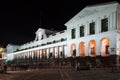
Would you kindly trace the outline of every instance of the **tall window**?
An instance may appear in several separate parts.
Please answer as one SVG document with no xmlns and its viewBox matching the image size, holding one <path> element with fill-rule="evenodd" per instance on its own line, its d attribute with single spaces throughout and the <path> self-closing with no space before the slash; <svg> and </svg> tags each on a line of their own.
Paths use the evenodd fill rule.
<svg viewBox="0 0 120 80">
<path fill-rule="evenodd" d="M 71 34 L 73 40 L 74 38 L 75 40 L 75 33 L 76 33 L 75 29 L 76 28 L 72 29 L 72 36 Z"/>
<path fill-rule="evenodd" d="M 80 29 L 80 37 L 84 37 L 84 26 L 81 26 Z"/>
<path fill-rule="evenodd" d="M 108 18 L 105 18 L 101 20 L 101 32 L 105 32 L 108 31 Z"/>
<path fill-rule="evenodd" d="M 89 30 L 90 28 L 89 32 L 90 30 L 89 34 L 92 35 L 90 34 L 95 34 L 95 22 L 91 22 L 93 23 L 90 23 L 90 27 Z"/>
</svg>

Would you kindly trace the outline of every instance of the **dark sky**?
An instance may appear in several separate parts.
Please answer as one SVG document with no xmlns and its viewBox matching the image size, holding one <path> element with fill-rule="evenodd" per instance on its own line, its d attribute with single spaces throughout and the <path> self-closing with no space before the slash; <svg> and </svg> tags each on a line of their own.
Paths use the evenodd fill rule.
<svg viewBox="0 0 120 80">
<path fill-rule="evenodd" d="M 4 47 L 9 43 L 16 44 L 22 44 L 31 41 L 33 41 L 35 37 L 35 33 L 39 27 L 47 29 L 52 29 L 60 31 L 65 29 L 67 28 L 63 25 L 74 16 L 82 9 L 87 5 L 96 4 L 100 3 L 114 1 L 112 0 L 105 0 L 107 1 L 99 0 L 37 0 L 39 1 L 33 0 L 3 0 L 1 1 L 0 2 L 0 45 Z"/>
</svg>

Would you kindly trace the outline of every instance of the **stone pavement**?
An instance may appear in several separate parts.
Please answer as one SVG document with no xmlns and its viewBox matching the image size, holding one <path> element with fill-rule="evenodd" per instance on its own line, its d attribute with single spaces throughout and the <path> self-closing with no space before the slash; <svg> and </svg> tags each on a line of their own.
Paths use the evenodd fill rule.
<svg viewBox="0 0 120 80">
<path fill-rule="evenodd" d="M 0 80 L 120 80 L 120 71 L 112 72 L 109 70 L 85 70 L 77 71 L 70 69 L 42 69 L 39 71 L 31 71 L 29 70 L 25 72 L 26 71 L 9 71 L 5 74 L 0 73 Z"/>
<path fill-rule="evenodd" d="M 120 71 L 115 72 L 111 72 L 110 70 L 103 71 L 105 70 L 83 70 L 79 71 L 69 70 L 65 70 L 65 72 L 69 75 L 70 79 L 71 80 L 120 80 Z"/>
</svg>

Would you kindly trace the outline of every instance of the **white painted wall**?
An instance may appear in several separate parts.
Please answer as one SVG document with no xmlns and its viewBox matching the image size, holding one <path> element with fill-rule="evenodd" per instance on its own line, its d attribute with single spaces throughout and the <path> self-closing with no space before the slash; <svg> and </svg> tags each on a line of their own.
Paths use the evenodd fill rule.
<svg viewBox="0 0 120 80">
<path fill-rule="evenodd" d="M 76 45 L 76 51 L 77 49 L 76 53 L 78 53 L 75 55 L 79 56 L 79 43 L 83 41 L 84 43 L 85 41 L 86 50 L 86 54 L 84 55 L 88 56 L 88 45 L 90 44 L 88 44 L 90 40 L 95 40 L 96 42 L 97 49 L 96 51 L 97 55 L 100 55 L 100 40 L 105 37 L 110 39 L 110 46 L 109 48 L 110 54 L 116 54 L 116 36 L 117 38 L 116 31 L 116 12 L 117 4 L 113 5 L 108 6 L 110 7 L 104 7 L 102 10 L 102 8 L 93 14 L 92 14 L 88 16 L 82 17 L 84 18 L 76 18 L 79 17 L 78 15 L 80 15 L 81 13 L 81 12 L 77 14 L 77 16 L 73 17 L 73 19 L 71 19 L 69 23 L 69 21 L 64 25 L 67 25 L 67 31 L 69 35 L 67 38 L 68 39 L 67 43 L 68 47 L 68 53 L 70 53 L 69 56 L 71 56 L 70 50 L 72 42 L 73 43 L 77 44 Z M 108 18 L 108 27 L 109 25 L 108 30 L 110 31 L 102 33 L 101 32 L 101 19 L 105 19 L 103 18 Z M 95 22 L 95 35 L 89 35 L 89 23 L 92 23 L 90 22 Z M 81 26 L 84 25 L 85 29 L 85 37 L 80 37 L 79 32 L 80 34 L 79 30 L 80 25 Z M 71 31 L 74 27 L 76 30 L 76 37 L 75 39 L 71 39 Z M 110 50 L 114 48 L 115 49 L 114 51 Z"/>
<path fill-rule="evenodd" d="M 19 49 L 23 49 L 35 46 L 43 44 L 46 44 L 48 42 L 54 42 L 52 41 L 56 40 L 54 41 L 61 40 L 61 38 L 67 38 L 67 34 L 65 29 L 64 33 L 59 33 L 61 32 L 56 33 L 56 35 L 52 36 L 54 35 L 50 35 L 49 37 L 42 40 L 35 41 L 21 45 L 21 48 Z"/>
</svg>

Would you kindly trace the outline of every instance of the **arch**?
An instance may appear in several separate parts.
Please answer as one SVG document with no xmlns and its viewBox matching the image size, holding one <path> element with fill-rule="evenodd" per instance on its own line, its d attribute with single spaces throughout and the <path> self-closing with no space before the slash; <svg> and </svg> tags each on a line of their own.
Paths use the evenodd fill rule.
<svg viewBox="0 0 120 80">
<path fill-rule="evenodd" d="M 45 49 L 42 49 L 42 59 L 46 59 L 47 58 L 46 51 Z"/>
<path fill-rule="evenodd" d="M 109 49 L 108 51 L 110 44 L 109 43 L 109 39 L 107 38 L 102 38 L 100 42 L 101 44 L 101 49 L 100 50 L 101 56 L 108 56 L 109 54 Z"/>
<path fill-rule="evenodd" d="M 81 56 L 85 56 L 85 42 L 80 42 L 79 45 L 79 55 Z"/>
<path fill-rule="evenodd" d="M 74 42 L 71 46 L 71 56 L 74 57 L 76 56 L 76 46 Z"/>
<path fill-rule="evenodd" d="M 89 56 L 94 57 L 96 56 L 96 41 L 94 40 L 90 40 L 89 43 Z"/>
</svg>

